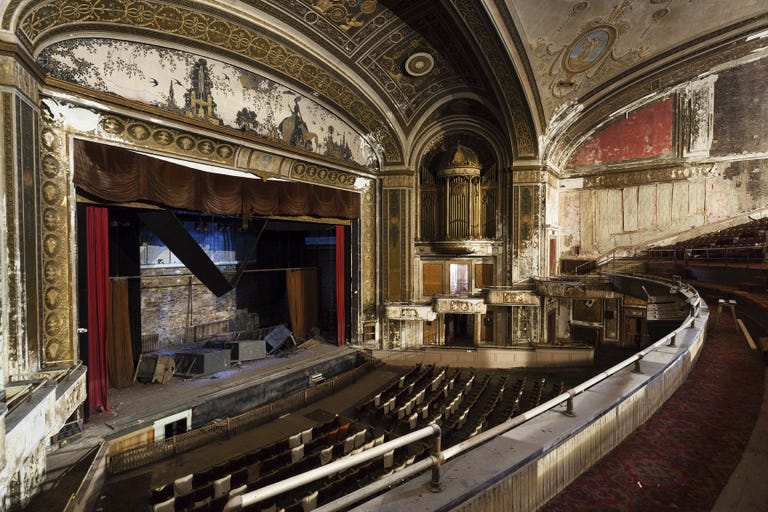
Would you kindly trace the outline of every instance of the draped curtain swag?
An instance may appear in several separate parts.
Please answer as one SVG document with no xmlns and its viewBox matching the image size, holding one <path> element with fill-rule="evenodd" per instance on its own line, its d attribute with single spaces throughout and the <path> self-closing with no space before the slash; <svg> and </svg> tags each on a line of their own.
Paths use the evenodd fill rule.
<svg viewBox="0 0 768 512">
<path fill-rule="evenodd" d="M 125 149 L 76 139 L 74 145 L 75 185 L 82 190 L 105 201 L 118 202 L 149 202 L 169 208 L 214 214 L 252 216 L 310 216 L 314 217 L 352 219 L 359 217 L 360 199 L 357 193 L 303 183 L 254 180 L 192 170 L 184 166 L 139 154 Z"/>
</svg>

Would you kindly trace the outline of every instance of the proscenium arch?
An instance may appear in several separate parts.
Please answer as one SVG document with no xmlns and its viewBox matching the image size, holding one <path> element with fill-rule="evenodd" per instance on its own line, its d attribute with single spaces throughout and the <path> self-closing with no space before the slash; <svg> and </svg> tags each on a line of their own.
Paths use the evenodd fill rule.
<svg viewBox="0 0 768 512">
<path fill-rule="evenodd" d="M 308 97 L 323 97 L 335 113 L 344 112 L 347 119 L 370 139 L 375 138 L 382 148 L 383 162 L 398 162 L 402 160 L 402 134 L 398 133 L 387 114 L 388 109 L 364 94 L 365 89 L 348 78 L 352 72 L 345 75 L 322 61 L 319 55 L 313 55 L 303 49 L 296 48 L 280 34 L 270 33 L 240 17 L 208 6 L 203 10 L 199 6 L 184 2 L 171 6 L 148 0 L 141 3 L 154 8 L 150 16 L 141 17 L 127 9 L 98 9 L 85 0 L 81 0 L 82 11 L 72 8 L 62 10 L 51 2 L 36 6 L 30 1 L 9 7 L 3 19 L 4 24 L 15 18 L 14 34 L 29 55 L 37 55 L 41 49 L 60 39 L 62 34 L 72 37 L 74 31 L 98 33 L 100 37 L 130 40 L 174 48 L 181 47 L 214 55 L 218 60 L 227 61 L 239 67 L 279 78 L 278 82 L 295 87 Z M 190 34 L 183 30 L 180 13 L 203 21 L 205 26 L 193 26 Z M 167 10 L 174 10 L 176 17 L 169 12 L 161 16 Z"/>
</svg>

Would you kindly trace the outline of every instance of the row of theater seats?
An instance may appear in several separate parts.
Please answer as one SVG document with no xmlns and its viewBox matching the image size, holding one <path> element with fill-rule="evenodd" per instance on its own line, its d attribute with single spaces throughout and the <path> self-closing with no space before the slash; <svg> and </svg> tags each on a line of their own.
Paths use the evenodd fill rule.
<svg viewBox="0 0 768 512">
<path fill-rule="evenodd" d="M 338 458 L 353 454 L 384 442 L 384 431 L 337 417 L 332 421 L 301 431 L 275 443 L 253 451 L 199 473 L 189 474 L 152 491 L 150 502 L 152 511 L 171 512 L 191 511 L 196 512 L 221 510 L 228 499 L 253 489 L 263 487 L 328 463 Z"/>
<path fill-rule="evenodd" d="M 687 249 L 721 247 L 738 247 L 761 246 L 766 245 L 766 235 L 768 232 L 768 217 L 755 220 L 716 232 L 703 235 L 683 241 L 664 247 L 660 247 L 657 249 Z"/>
<path fill-rule="evenodd" d="M 374 446 L 431 423 L 437 423 L 442 427 L 444 436 L 443 446 L 450 446 L 537 405 L 544 396 L 559 394 L 565 385 L 553 386 L 549 393 L 544 392 L 544 379 L 536 379 L 531 387 L 523 377 L 511 383 L 508 374 L 492 375 L 468 369 L 416 365 L 390 381 L 383 390 L 372 395 L 354 410 L 353 418 L 336 417 L 332 420 L 295 433 L 270 445 L 260 448 L 198 473 L 187 475 L 152 491 L 150 506 L 151 512 L 217 512 L 234 496 L 272 484 Z M 429 444 L 419 443 L 392 451 L 369 463 L 317 482 L 248 509 L 257 512 L 310 511 L 429 454 Z"/>
</svg>

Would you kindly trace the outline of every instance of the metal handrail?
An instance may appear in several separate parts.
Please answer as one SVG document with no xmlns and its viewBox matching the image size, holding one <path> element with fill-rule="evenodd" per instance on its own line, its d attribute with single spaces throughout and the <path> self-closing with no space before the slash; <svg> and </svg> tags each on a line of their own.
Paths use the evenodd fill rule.
<svg viewBox="0 0 768 512">
<path fill-rule="evenodd" d="M 346 457 L 279 482 L 246 493 L 229 499 L 225 505 L 223 512 L 232 512 L 240 510 L 244 507 L 253 505 L 270 498 L 292 490 L 382 456 L 395 449 L 399 448 L 428 437 L 433 437 L 435 441 L 433 452 L 435 459 L 433 468 L 439 476 L 440 450 L 440 439 L 441 431 L 439 426 L 434 423 L 420 429 L 377 446 L 372 447 L 360 453 Z"/>
<path fill-rule="evenodd" d="M 283 481 L 230 499 L 224 508 L 224 512 L 237 511 L 241 508 L 275 496 L 385 454 L 397 447 L 405 446 L 416 440 L 413 436 L 418 435 L 418 440 L 436 434 L 436 447 L 430 457 L 368 485 L 317 509 L 316 512 L 332 512 L 350 505 L 421 472 L 431 466 L 434 470 L 430 489 L 439 491 L 439 465 L 500 435 L 562 404 L 567 403 L 565 414 L 573 414 L 573 399 L 595 385 L 633 364 L 638 368 L 639 363 L 646 355 L 662 346 L 674 346 L 676 337 L 682 330 L 695 326 L 703 301 L 694 288 L 686 284 L 653 276 L 640 276 L 621 273 L 609 273 L 615 275 L 641 279 L 674 286 L 681 293 L 687 296 L 690 309 L 688 316 L 681 322 L 680 326 L 649 346 L 621 362 L 559 395 L 519 415 L 444 450 L 440 450 L 440 427 L 434 423 L 426 427 L 353 456 L 348 457 Z"/>
<path fill-rule="evenodd" d="M 477 435 L 448 448 L 441 453 L 446 461 L 518 426 L 541 414 L 558 406 L 565 402 L 569 403 L 567 413 L 572 413 L 573 405 L 573 398 L 618 372 L 643 359 L 645 355 L 655 350 L 662 345 L 668 345 L 678 333 L 694 323 L 700 306 L 700 298 L 697 298 L 697 302 L 692 304 L 692 311 L 679 327 L 645 349 L 569 390 L 529 410 Z"/>
</svg>

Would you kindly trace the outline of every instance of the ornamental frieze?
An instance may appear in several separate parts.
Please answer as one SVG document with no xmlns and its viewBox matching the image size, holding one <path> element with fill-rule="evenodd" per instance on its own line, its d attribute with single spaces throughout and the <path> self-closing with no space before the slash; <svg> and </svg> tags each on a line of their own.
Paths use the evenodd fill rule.
<svg viewBox="0 0 768 512">
<path fill-rule="evenodd" d="M 352 173 L 301 162 L 295 162 L 291 169 L 290 177 L 303 181 L 315 183 L 337 188 L 353 189 L 359 176 Z"/>
<path fill-rule="evenodd" d="M 684 167 L 669 167 L 629 171 L 618 173 L 605 174 L 598 176 L 588 176 L 584 178 L 584 188 L 594 188 L 615 187 L 645 185 L 649 183 L 675 181 L 685 180 L 702 174 L 702 170 L 696 166 L 688 166 Z"/>
<path fill-rule="evenodd" d="M 513 170 L 512 179 L 514 184 L 518 184 L 547 183 L 547 174 L 545 171 L 537 170 L 525 170 L 521 171 Z"/>
<path fill-rule="evenodd" d="M 406 306 L 402 305 L 387 305 L 385 308 L 385 315 L 387 319 L 396 320 L 429 321 L 433 321 L 437 318 L 437 314 L 434 310 L 431 305 L 410 305 Z"/>
<path fill-rule="evenodd" d="M 109 114 L 102 116 L 99 125 L 104 134 L 139 147 L 215 163 L 235 167 L 236 146 L 227 142 L 217 141 L 210 138 L 134 119 Z"/>
<path fill-rule="evenodd" d="M 387 175 L 381 177 L 382 187 L 386 189 L 389 188 L 414 188 L 414 175 Z"/>
<path fill-rule="evenodd" d="M 73 287 L 72 283 L 74 272 L 70 255 L 72 250 L 72 235 L 68 220 L 74 216 L 73 211 L 71 183 L 67 178 L 64 170 L 68 169 L 66 146 L 63 142 L 64 136 L 60 126 L 49 116 L 41 116 L 40 146 L 42 178 L 40 198 L 43 218 L 41 225 L 42 244 L 41 263 L 43 270 L 42 292 L 43 300 L 43 356 L 46 364 L 60 364 L 61 362 L 74 360 L 76 353 L 75 345 L 77 338 L 73 335 L 75 322 L 73 315 L 74 307 Z"/>
<path fill-rule="evenodd" d="M 436 297 L 434 303 L 434 308 L 437 313 L 446 314 L 486 314 L 487 306 L 483 298 L 466 298 L 444 297 Z"/>
<path fill-rule="evenodd" d="M 576 298 L 616 298 L 621 296 L 621 294 L 609 289 L 609 284 L 605 283 L 593 283 L 565 282 L 536 281 L 536 293 L 540 295 L 553 297 Z"/>
<path fill-rule="evenodd" d="M 519 306 L 524 305 L 539 306 L 539 296 L 529 291 L 494 289 L 484 289 L 485 298 L 485 302 L 490 305 L 512 305 Z"/>
<path fill-rule="evenodd" d="M 206 136 L 178 130 L 131 118 L 109 114 L 102 116 L 99 125 L 103 134 L 121 142 L 128 142 L 135 146 L 191 159 L 205 161 L 253 173 L 265 180 L 274 176 L 284 176 L 301 181 L 315 183 L 335 188 L 354 189 L 359 177 L 349 172 L 297 161 L 293 159 L 214 139 Z M 55 167 L 57 163 L 44 161 L 43 166 Z"/>
</svg>

